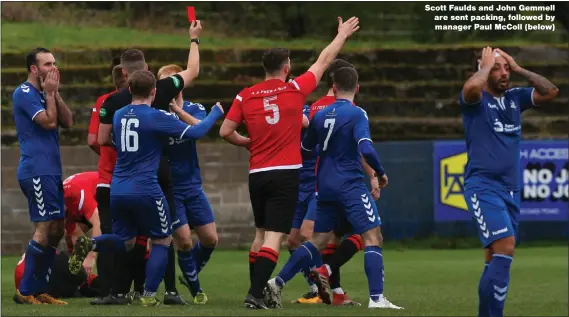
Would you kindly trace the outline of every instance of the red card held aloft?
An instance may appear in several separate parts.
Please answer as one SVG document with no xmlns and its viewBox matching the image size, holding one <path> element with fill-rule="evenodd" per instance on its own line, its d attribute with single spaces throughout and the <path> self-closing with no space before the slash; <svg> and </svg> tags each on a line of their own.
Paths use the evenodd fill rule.
<svg viewBox="0 0 569 317">
<path fill-rule="evenodd" d="M 194 6 L 188 6 L 187 9 L 188 20 L 191 24 L 194 21 L 196 21 L 196 17 L 195 8 Z"/>
</svg>

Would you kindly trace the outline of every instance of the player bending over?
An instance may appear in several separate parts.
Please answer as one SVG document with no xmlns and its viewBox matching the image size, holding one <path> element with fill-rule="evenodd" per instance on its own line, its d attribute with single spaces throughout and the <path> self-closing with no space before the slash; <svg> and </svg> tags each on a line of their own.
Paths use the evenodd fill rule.
<svg viewBox="0 0 569 317">
<path fill-rule="evenodd" d="M 520 211 L 520 166 L 521 112 L 554 99 L 558 93 L 557 87 L 544 77 L 524 69 L 516 63 L 512 57 L 501 50 L 487 47 L 482 50 L 481 57 L 476 66 L 478 70 L 464 85 L 460 97 L 460 105 L 463 118 L 468 156 L 464 179 L 464 196 L 468 207 L 479 229 L 479 236 L 485 251 L 485 265 L 478 288 L 479 298 L 479 316 L 502 316 L 510 279 L 510 269 L 517 240 L 518 218 Z M 512 71 L 527 78 L 533 87 L 509 88 L 509 81 Z"/>
<path fill-rule="evenodd" d="M 358 88 L 358 75 L 355 69 L 344 67 L 334 73 L 334 87 L 336 102 L 317 113 L 311 122 L 306 135 L 302 142 L 302 149 L 312 152 L 318 144 L 320 151 L 317 178 L 317 183 L 319 191 L 314 232 L 310 241 L 304 243 L 291 257 L 277 276 L 268 282 L 268 301 L 271 306 L 280 306 L 282 289 L 286 283 L 302 268 L 315 257 L 321 256 L 319 251 L 324 249 L 341 217 L 346 217 L 353 227 L 355 233 L 360 234 L 364 241 L 364 260 L 365 270 L 368 280 L 370 298 L 368 308 L 388 308 L 401 309 L 388 301 L 383 295 L 383 273 L 382 238 L 380 230 L 380 220 L 376 206 L 363 180 L 363 173 L 361 163 L 362 155 L 375 171 L 383 184 L 387 184 L 387 177 L 371 142 L 368 119 L 364 110 L 353 106 L 353 100 Z M 330 269 L 326 264 L 311 273 L 311 278 L 317 283 L 322 301 L 327 304 L 332 304 L 332 295 L 329 283 Z"/>
<path fill-rule="evenodd" d="M 34 234 L 25 251 L 25 268 L 21 282 L 13 298 L 17 304 L 68 304 L 56 299 L 46 293 L 52 265 L 56 255 L 56 249 L 64 233 L 64 199 L 59 141 L 58 126 L 69 128 L 73 122 L 71 112 L 59 94 L 58 90 L 60 75 L 53 55 L 46 48 L 36 48 L 27 55 L 26 62 L 28 77 L 13 93 L 13 110 L 20 150 L 20 159 L 17 172 L 17 176 L 21 189 L 28 201 L 30 219 L 35 228 Z"/>
<path fill-rule="evenodd" d="M 132 104 L 122 108 L 115 113 L 113 121 L 113 141 L 117 148 L 118 155 L 111 186 L 111 209 L 113 216 L 113 234 L 104 234 L 91 240 L 84 237 L 79 238 L 69 262 L 71 272 L 77 272 L 89 251 L 114 252 L 126 252 L 134 247 L 138 234 L 152 238 L 152 246 L 146 269 L 146 278 L 144 294 L 140 300 L 144 306 L 155 306 L 160 303 L 156 298 L 157 289 L 164 276 L 168 259 L 168 249 L 171 242 L 171 226 L 169 209 L 164 195 L 157 181 L 157 174 L 163 148 L 169 137 L 176 137 L 176 140 L 187 139 L 196 139 L 204 135 L 223 114 L 222 106 L 216 105 L 206 119 L 194 126 L 187 125 L 168 112 L 150 107 L 156 95 L 156 79 L 150 71 L 137 71 L 129 78 L 129 89 L 132 95 Z"/>
<path fill-rule="evenodd" d="M 173 217 L 172 225 L 173 235 L 178 251 L 178 259 L 179 265 L 185 274 L 179 280 L 190 289 L 195 304 L 205 304 L 208 298 L 201 288 L 198 275 L 208 261 L 217 244 L 218 238 L 212 208 L 202 188 L 202 182 L 195 140 L 180 140 L 170 137 L 168 144 L 168 152 L 174 196 Z M 187 124 L 196 125 L 206 118 L 207 112 L 203 105 L 184 101 L 181 91 L 171 104 L 171 112 L 184 119 Z M 169 77 L 182 70 L 178 65 L 168 65 L 161 68 L 158 72 L 158 79 Z M 199 240 L 192 248 L 191 228 L 195 231 Z"/>
<path fill-rule="evenodd" d="M 92 172 L 85 172 L 72 175 L 63 181 L 64 192 L 65 214 L 65 237 L 69 252 L 72 252 L 74 245 L 79 237 L 85 235 L 90 231 L 93 238 L 101 235 L 101 230 L 97 205 L 95 198 L 96 188 L 99 176 L 97 171 Z M 97 257 L 97 253 L 91 252 L 82 264 L 88 275 L 92 273 Z"/>
<path fill-rule="evenodd" d="M 340 267 L 351 259 L 359 250 L 363 249 L 363 241 L 359 235 L 351 234 L 352 228 L 349 222 L 344 218 L 335 230 L 335 234 L 322 252 L 322 261 L 330 266 L 333 273 L 330 278 L 330 283 L 333 293 L 332 305 L 354 305 L 359 306 L 360 304 L 350 299 L 340 286 Z M 289 247 L 298 248 L 302 242 L 309 240 L 313 233 L 316 210 L 317 193 L 316 188 L 316 160 L 315 155 L 304 153 L 300 184 L 299 202 L 293 223 L 293 228 L 287 240 Z M 341 59 L 336 59 L 329 66 L 324 76 L 329 89 L 327 95 L 314 102 L 310 107 L 310 120 L 320 110 L 335 102 L 333 87 L 333 74 L 342 67 L 354 68 L 353 65 Z M 293 302 L 299 303 L 320 303 L 316 285 L 307 277 L 311 268 L 302 268 L 303 275 L 308 279 L 311 290 L 300 298 Z M 371 194 L 374 201 L 379 198 L 379 183 L 374 171 L 367 163 L 362 157 L 362 167 L 370 179 Z M 311 178 L 305 171 L 306 166 L 311 168 Z M 322 263 L 312 263 L 313 266 L 320 267 Z M 302 198 L 311 197 L 308 203 Z"/>
<path fill-rule="evenodd" d="M 359 29 L 359 20 L 355 16 L 344 22 L 339 18 L 338 33 L 334 40 L 323 50 L 318 59 L 306 72 L 289 83 L 286 78 L 290 75 L 291 65 L 288 49 L 272 49 L 265 52 L 263 58 L 266 80 L 240 92 L 236 97 L 226 119 L 220 129 L 220 136 L 233 145 L 250 147 L 249 187 L 256 228 L 256 235 L 250 250 L 250 288 L 245 299 L 245 307 L 253 309 L 267 309 L 264 300 L 263 291 L 277 263 L 281 243 L 283 238 L 290 230 L 298 196 L 299 168 L 303 165 L 299 149 L 303 118 L 302 114 L 306 98 L 316 87 L 328 65 L 335 59 L 348 37 Z M 251 140 L 239 135 L 236 130 L 243 121 L 246 126 Z"/>
</svg>

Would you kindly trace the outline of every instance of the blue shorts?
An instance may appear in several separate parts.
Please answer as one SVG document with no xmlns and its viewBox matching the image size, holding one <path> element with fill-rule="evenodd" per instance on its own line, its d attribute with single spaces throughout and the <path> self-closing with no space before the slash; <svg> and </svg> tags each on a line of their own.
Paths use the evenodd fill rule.
<svg viewBox="0 0 569 317">
<path fill-rule="evenodd" d="M 520 191 L 508 192 L 496 189 L 480 188 L 465 188 L 464 195 L 468 208 L 478 228 L 480 240 L 485 248 L 489 247 L 493 242 L 507 237 L 514 236 L 518 241 L 518 218 L 520 214 Z"/>
<path fill-rule="evenodd" d="M 191 189 L 184 192 L 174 192 L 174 201 L 175 215 L 176 219 L 172 223 L 172 228 L 175 230 L 188 223 L 191 227 L 197 227 L 209 224 L 215 222 L 213 211 L 203 189 L 199 188 Z"/>
<path fill-rule="evenodd" d="M 310 202 L 308 206 L 308 208 L 304 217 L 304 220 L 313 221 L 317 220 L 316 219 L 316 214 L 318 197 L 318 193 L 316 193 L 315 192 L 314 197 Z"/>
<path fill-rule="evenodd" d="M 157 239 L 167 237 L 171 235 L 171 227 L 169 207 L 165 197 L 162 193 L 157 194 L 137 195 L 111 195 L 110 203 L 111 213 L 113 218 L 112 227 L 113 233 L 119 235 L 124 242 L 140 235 Z"/>
<path fill-rule="evenodd" d="M 45 176 L 40 176 L 19 180 L 20 187 L 28 201 L 30 220 L 33 222 L 44 222 L 64 219 L 65 215 L 64 198 L 64 194 L 62 180 L 61 176 L 43 175 Z"/>
<path fill-rule="evenodd" d="M 310 208 L 315 209 L 316 199 L 316 195 L 313 189 L 312 191 L 300 191 L 298 196 L 297 205 L 294 217 L 293 216 L 292 228 L 296 229 L 300 229 L 302 223 L 306 218 L 309 211 L 310 213 Z"/>
<path fill-rule="evenodd" d="M 316 212 L 316 219 L 314 228 L 314 232 L 329 232 L 333 230 L 339 230 L 346 218 L 353 228 L 353 233 L 361 234 L 369 230 L 380 226 L 381 222 L 376 205 L 367 187 L 363 183 L 358 188 L 344 193 L 339 197 L 333 201 L 323 201 L 318 198 Z"/>
</svg>

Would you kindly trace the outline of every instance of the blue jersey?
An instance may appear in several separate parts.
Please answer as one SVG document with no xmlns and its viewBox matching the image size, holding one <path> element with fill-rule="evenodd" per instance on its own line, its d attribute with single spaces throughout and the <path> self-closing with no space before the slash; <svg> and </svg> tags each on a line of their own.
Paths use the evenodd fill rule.
<svg viewBox="0 0 569 317">
<path fill-rule="evenodd" d="M 170 136 L 169 141 L 168 154 L 173 187 L 174 191 L 184 191 L 190 188 L 200 187 L 202 184 L 201 173 L 199 165 L 196 145 L 196 141 L 192 139 L 180 140 Z M 207 112 L 202 104 L 185 101 L 182 109 L 197 119 L 202 120 L 206 118 Z"/>
<path fill-rule="evenodd" d="M 46 102 L 43 94 L 28 82 L 24 82 L 13 92 L 13 111 L 17 134 L 21 153 L 17 174 L 18 180 L 28 179 L 28 178 L 46 175 L 61 176 L 62 172 L 58 133 L 58 129 L 50 130 L 46 130 L 40 125 L 34 122 L 34 117 L 46 109 Z"/>
<path fill-rule="evenodd" d="M 316 175 L 315 170 L 316 166 L 317 156 L 308 154 L 310 155 L 303 155 L 302 167 L 300 170 L 300 177 L 299 192 L 311 192 L 315 191 L 316 181 Z M 310 108 L 308 105 L 304 105 L 303 115 L 308 118 L 310 113 Z M 307 128 L 302 130 L 301 139 L 306 135 Z"/>
<path fill-rule="evenodd" d="M 189 126 L 168 112 L 150 107 L 146 105 L 128 105 L 115 112 L 113 120 L 113 141 L 117 150 L 117 160 L 113 174 L 111 188 L 111 195 L 133 195 L 162 193 L 157 178 L 157 173 L 163 148 L 166 144 L 170 136 L 180 139 L 185 139 L 189 138 L 187 131 Z"/>
<path fill-rule="evenodd" d="M 460 101 L 466 140 L 468 159 L 465 169 L 465 186 L 488 186 L 509 191 L 519 190 L 521 122 L 521 113 L 533 106 L 533 88 L 514 88 L 506 91 L 503 97 L 496 97 L 483 90 L 481 102 L 474 104 L 466 104 L 461 93 Z"/>
<path fill-rule="evenodd" d="M 334 201 L 343 193 L 351 190 L 363 184 L 364 176 L 363 169 L 361 164 L 362 156 L 358 148 L 359 142 L 366 139 L 371 141 L 368 118 L 364 110 L 352 104 L 352 102 L 344 99 L 337 99 L 336 102 L 318 112 L 311 122 L 306 135 L 302 143 L 303 149 L 312 150 L 317 144 L 320 149 L 320 154 L 317 173 L 318 199 L 324 201 Z"/>
</svg>

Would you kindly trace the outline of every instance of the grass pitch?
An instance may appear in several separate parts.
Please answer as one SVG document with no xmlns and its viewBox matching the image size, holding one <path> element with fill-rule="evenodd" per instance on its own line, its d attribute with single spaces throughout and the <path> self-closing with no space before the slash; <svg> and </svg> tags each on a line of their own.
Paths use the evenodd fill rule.
<svg viewBox="0 0 569 317">
<path fill-rule="evenodd" d="M 161 306 L 154 308 L 144 308 L 138 305 L 97 307 L 89 305 L 89 299 L 71 299 L 68 306 L 27 306 L 15 304 L 11 299 L 14 292 L 13 269 L 20 257 L 2 257 L 2 298 L 1 307 L 3 316 L 30 316 L 34 315 L 49 316 L 473 316 L 477 315 L 477 286 L 483 266 L 483 253 L 481 250 L 408 250 L 401 252 L 385 249 L 385 294 L 393 303 L 405 307 L 404 311 L 367 310 L 368 287 L 363 267 L 363 254 L 359 253 L 342 270 L 342 285 L 352 298 L 361 302 L 363 307 L 330 307 L 322 304 L 304 305 L 288 303 L 307 291 L 306 283 L 300 274 L 284 288 L 283 309 L 267 311 L 253 311 L 243 308 L 242 302 L 249 285 L 247 251 L 217 251 L 213 253 L 211 261 L 200 275 L 201 283 L 210 300 L 205 306 Z M 540 248 L 534 247 L 518 249 L 512 268 L 510 288 L 506 305 L 505 316 L 568 316 L 568 247 L 552 247 Z M 288 258 L 287 251 L 283 250 L 275 275 Z M 179 284 L 178 289 L 185 298 L 189 299 L 189 291 Z"/>
</svg>

